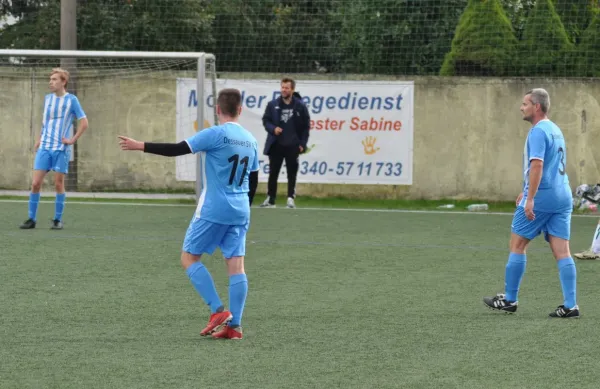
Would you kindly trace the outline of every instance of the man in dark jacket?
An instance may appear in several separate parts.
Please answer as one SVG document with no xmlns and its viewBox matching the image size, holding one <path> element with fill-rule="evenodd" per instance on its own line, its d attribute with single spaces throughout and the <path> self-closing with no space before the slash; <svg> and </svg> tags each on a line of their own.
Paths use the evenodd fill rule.
<svg viewBox="0 0 600 389">
<path fill-rule="evenodd" d="M 277 182 L 284 159 L 286 164 L 288 184 L 287 208 L 295 208 L 295 191 L 296 181 L 299 165 L 298 158 L 300 154 L 306 151 L 310 127 L 310 116 L 307 108 L 300 96 L 295 90 L 295 80 L 285 77 L 281 81 L 281 96 L 268 103 L 262 119 L 264 127 L 268 134 L 263 153 L 269 157 L 268 197 L 260 207 L 274 207 L 277 189 Z"/>
</svg>

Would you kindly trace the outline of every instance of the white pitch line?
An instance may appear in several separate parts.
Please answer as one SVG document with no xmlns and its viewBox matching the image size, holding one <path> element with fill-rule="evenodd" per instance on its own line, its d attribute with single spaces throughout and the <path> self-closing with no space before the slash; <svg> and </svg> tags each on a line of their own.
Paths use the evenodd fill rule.
<svg viewBox="0 0 600 389">
<path fill-rule="evenodd" d="M 292 210 L 282 207 L 277 208 L 271 208 L 265 209 L 266 211 L 283 210 L 286 212 L 303 211 L 333 211 L 338 212 L 342 211 L 349 212 L 384 213 L 405 213 L 428 214 L 446 214 L 469 215 L 489 215 L 512 216 L 513 212 L 481 212 L 459 211 L 429 210 L 415 210 L 393 209 L 382 209 L 352 208 L 300 207 Z M 194 208 L 196 204 L 172 204 L 150 203 L 120 202 L 90 201 L 67 201 L 67 204 L 90 205 L 108 205 L 131 206 L 171 207 L 185 207 Z M 0 199 L 0 203 L 27 203 L 27 200 Z M 600 214 L 573 214 L 572 217 L 579 217 L 588 218 L 592 217 L 596 218 L 600 217 Z M 54 201 L 40 201 L 40 203 L 54 204 Z M 263 209 L 253 205 L 252 210 Z"/>
</svg>

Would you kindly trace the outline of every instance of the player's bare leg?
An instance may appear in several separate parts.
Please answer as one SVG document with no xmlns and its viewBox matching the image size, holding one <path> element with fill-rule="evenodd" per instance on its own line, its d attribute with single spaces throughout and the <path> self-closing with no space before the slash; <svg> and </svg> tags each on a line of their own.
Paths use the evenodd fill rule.
<svg viewBox="0 0 600 389">
<path fill-rule="evenodd" d="M 205 328 L 201 330 L 200 335 L 203 336 L 209 335 L 218 330 L 229 322 L 232 318 L 231 312 L 225 310 L 219 298 L 211 275 L 201 261 L 201 256 L 185 252 L 181 253 L 181 263 L 187 274 L 191 282 L 197 291 L 211 309 L 211 314 L 208 323 Z"/>
<path fill-rule="evenodd" d="M 509 243 L 509 247 L 510 251 L 515 253 L 522 254 L 526 254 L 526 250 L 530 240 L 520 236 L 514 233 L 511 233 L 511 238 Z"/>
<path fill-rule="evenodd" d="M 238 274 L 245 274 L 244 263 L 244 257 L 242 256 L 237 256 L 226 260 L 226 267 L 227 265 L 228 275 L 230 276 Z"/>
<path fill-rule="evenodd" d="M 232 314 L 232 318 L 231 322 L 220 330 L 212 335 L 214 338 L 225 339 L 233 339 L 238 340 L 243 338 L 241 324 L 241 320 L 245 303 L 248 287 L 244 266 L 244 256 L 235 256 L 225 260 L 230 280 L 229 290 L 230 302 L 230 307 Z"/>
<path fill-rule="evenodd" d="M 509 244 L 510 253 L 505 272 L 505 282 L 506 288 L 505 293 L 499 293 L 493 297 L 484 297 L 483 301 L 488 308 L 508 313 L 512 313 L 516 312 L 518 304 L 517 298 L 519 286 L 525 270 L 526 262 L 526 249 L 530 240 L 523 237 L 512 232 Z"/>
<path fill-rule="evenodd" d="M 48 172 L 43 170 L 34 170 L 33 174 L 32 185 L 32 190 L 31 188 L 32 193 L 40 193 L 43 181 L 45 177 Z"/>
<path fill-rule="evenodd" d="M 37 208 L 39 203 L 40 193 L 43 181 L 48 171 L 40 170 L 34 170 L 33 172 L 31 192 L 30 196 L 29 205 L 29 218 L 19 227 L 22 229 L 31 229 L 35 228 L 36 224 L 36 220 Z"/>
<path fill-rule="evenodd" d="M 564 300 L 563 304 L 559 305 L 556 309 L 548 315 L 553 318 L 578 318 L 580 315 L 579 308 L 576 303 L 576 268 L 570 253 L 569 241 L 555 236 L 549 235 L 549 241 L 552 252 L 557 261 L 557 265 L 559 270 L 559 276 L 563 293 Z"/>
<path fill-rule="evenodd" d="M 181 263 L 183 268 L 186 270 L 191 266 L 197 262 L 201 261 L 201 255 L 194 255 L 186 252 L 182 252 L 181 259 Z"/>
<path fill-rule="evenodd" d="M 55 212 L 55 216 L 52 221 L 51 229 L 55 230 L 59 230 L 63 229 L 62 216 L 64 210 L 65 200 L 66 195 L 65 192 L 65 174 L 56 172 L 54 174 L 54 180 L 56 193 Z"/>
</svg>

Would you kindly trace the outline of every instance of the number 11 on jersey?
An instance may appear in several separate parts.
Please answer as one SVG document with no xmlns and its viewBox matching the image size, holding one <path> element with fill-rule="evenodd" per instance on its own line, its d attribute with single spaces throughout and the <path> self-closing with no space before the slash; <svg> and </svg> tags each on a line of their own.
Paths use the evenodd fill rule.
<svg viewBox="0 0 600 389">
<path fill-rule="evenodd" d="M 242 186 L 245 177 L 247 172 L 248 168 L 249 157 L 247 156 L 243 157 L 240 161 L 239 154 L 235 154 L 228 158 L 228 162 L 233 163 L 232 169 L 230 174 L 229 183 L 227 184 L 231 185 L 233 184 L 239 163 L 240 165 L 241 163 L 244 167 L 238 183 L 237 182 L 237 186 Z"/>
</svg>

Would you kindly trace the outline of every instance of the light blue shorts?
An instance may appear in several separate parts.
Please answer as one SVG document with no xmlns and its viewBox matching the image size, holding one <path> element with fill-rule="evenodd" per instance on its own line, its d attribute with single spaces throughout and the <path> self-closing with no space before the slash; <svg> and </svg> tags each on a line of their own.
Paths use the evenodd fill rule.
<svg viewBox="0 0 600 389">
<path fill-rule="evenodd" d="M 235 256 L 245 256 L 246 239 L 249 223 L 245 225 L 227 225 L 214 223 L 201 219 L 194 218 L 191 222 L 187 230 L 183 245 L 183 251 L 195 255 L 201 255 L 205 253 L 212 255 L 216 248 L 219 247 L 225 258 L 228 259 Z"/>
<path fill-rule="evenodd" d="M 547 241 L 549 241 L 548 235 L 550 235 L 567 240 L 571 239 L 570 238 L 571 212 L 552 213 L 537 211 L 534 210 L 535 216 L 535 220 L 528 220 L 524 211 L 524 207 L 519 206 L 515 211 L 511 227 L 512 232 L 529 240 L 533 239 L 543 232 Z"/>
<path fill-rule="evenodd" d="M 51 170 L 59 173 L 66 174 L 68 173 L 69 162 L 70 158 L 70 151 L 64 150 L 65 151 L 38 149 L 35 157 L 34 164 L 34 170 L 42 170 L 47 172 Z"/>
</svg>

